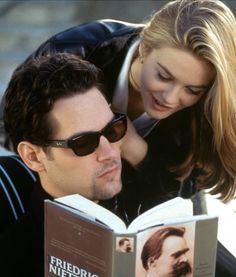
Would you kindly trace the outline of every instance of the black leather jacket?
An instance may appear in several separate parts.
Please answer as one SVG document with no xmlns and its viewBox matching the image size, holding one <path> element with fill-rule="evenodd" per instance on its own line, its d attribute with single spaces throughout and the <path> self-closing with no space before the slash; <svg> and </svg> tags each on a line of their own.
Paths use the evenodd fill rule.
<svg viewBox="0 0 236 277">
<path fill-rule="evenodd" d="M 35 57 L 48 54 L 49 53 L 66 52 L 78 55 L 94 64 L 104 72 L 104 81 L 107 93 L 107 97 L 108 101 L 111 101 L 118 74 L 119 74 L 122 65 L 130 45 L 137 37 L 142 28 L 143 25 L 111 20 L 100 20 L 92 22 L 86 23 L 71 28 L 61 32 L 51 37 L 36 50 L 31 56 Z"/>
</svg>

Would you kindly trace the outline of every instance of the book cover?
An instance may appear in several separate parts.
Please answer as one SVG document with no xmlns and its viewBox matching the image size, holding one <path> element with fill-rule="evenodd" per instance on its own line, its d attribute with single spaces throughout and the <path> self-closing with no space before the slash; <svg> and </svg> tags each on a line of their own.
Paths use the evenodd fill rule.
<svg viewBox="0 0 236 277">
<path fill-rule="evenodd" d="M 216 255 L 217 237 L 217 217 L 211 217 L 206 215 L 198 216 L 191 216 L 192 208 L 187 200 L 179 199 L 174 199 L 155 207 L 141 215 L 127 228 L 121 219 L 109 211 L 95 203 L 80 196 L 75 195 L 61 198 L 54 201 L 45 200 L 45 277 L 53 276 L 80 277 L 112 277 L 179 276 L 214 276 Z M 174 209 L 174 218 L 170 215 Z"/>
</svg>

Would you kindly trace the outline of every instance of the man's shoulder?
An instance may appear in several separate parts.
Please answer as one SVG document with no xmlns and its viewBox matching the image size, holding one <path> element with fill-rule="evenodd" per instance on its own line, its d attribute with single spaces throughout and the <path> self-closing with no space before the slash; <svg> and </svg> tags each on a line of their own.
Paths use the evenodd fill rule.
<svg viewBox="0 0 236 277">
<path fill-rule="evenodd" d="M 1 156 L 0 159 L 0 231 L 4 230 L 5 226 L 13 222 L 18 220 L 26 211 L 28 207 L 30 195 L 36 181 L 36 177 L 34 173 L 29 169 L 17 155 L 11 155 L 7 156 Z"/>
</svg>

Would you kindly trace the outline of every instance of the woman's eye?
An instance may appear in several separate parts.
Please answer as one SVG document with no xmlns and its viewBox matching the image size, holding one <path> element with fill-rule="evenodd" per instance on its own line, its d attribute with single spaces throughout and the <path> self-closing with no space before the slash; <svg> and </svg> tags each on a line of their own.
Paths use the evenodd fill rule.
<svg viewBox="0 0 236 277">
<path fill-rule="evenodd" d="M 187 92 L 192 95 L 198 96 L 202 93 L 204 92 L 201 90 L 194 90 L 190 88 L 187 88 Z"/>
<path fill-rule="evenodd" d="M 158 73 L 158 78 L 163 81 L 168 81 L 172 79 L 168 76 L 166 76 L 160 73 Z"/>
</svg>

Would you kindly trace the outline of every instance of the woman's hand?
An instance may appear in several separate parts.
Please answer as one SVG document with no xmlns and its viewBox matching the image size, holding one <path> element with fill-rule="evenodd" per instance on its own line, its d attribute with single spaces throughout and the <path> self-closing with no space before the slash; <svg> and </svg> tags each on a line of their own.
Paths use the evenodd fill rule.
<svg viewBox="0 0 236 277">
<path fill-rule="evenodd" d="M 135 167 L 136 166 L 144 159 L 147 153 L 148 147 L 146 142 L 137 132 L 131 121 L 127 118 L 127 132 L 123 139 L 122 138 L 121 154 L 122 158 L 128 161 L 131 165 Z"/>
</svg>

